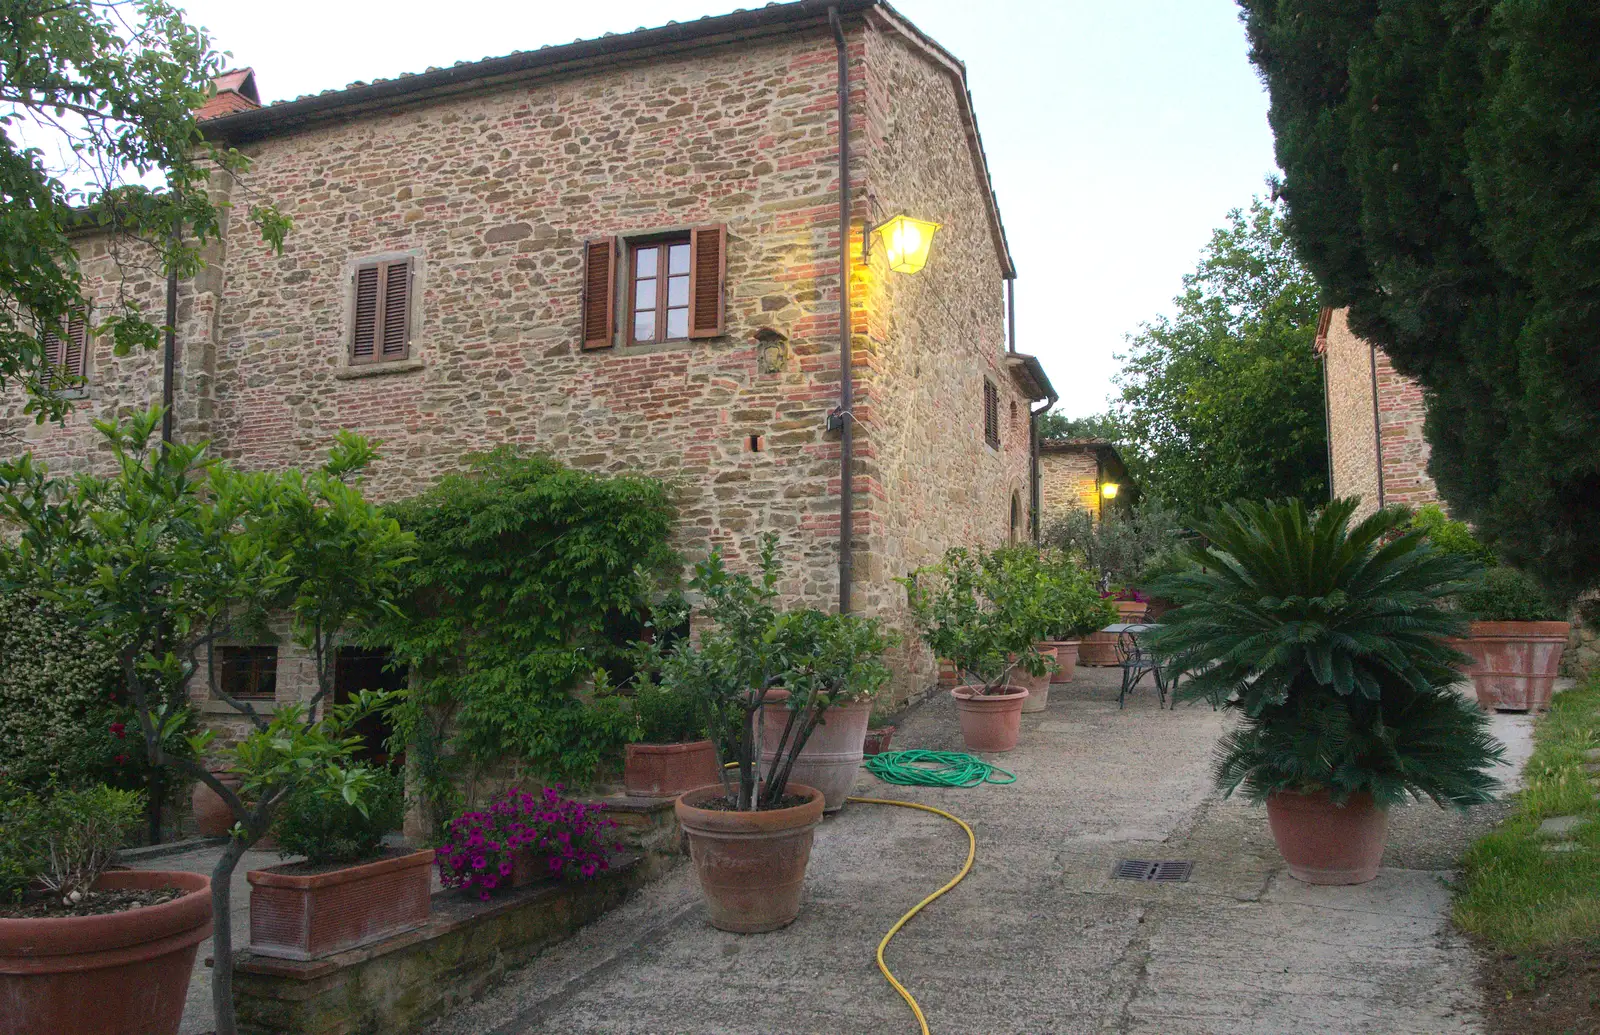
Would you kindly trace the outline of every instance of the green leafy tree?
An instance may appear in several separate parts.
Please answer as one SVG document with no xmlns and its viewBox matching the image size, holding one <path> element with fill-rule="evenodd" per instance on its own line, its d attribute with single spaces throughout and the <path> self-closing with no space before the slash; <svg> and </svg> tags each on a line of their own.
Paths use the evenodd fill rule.
<svg viewBox="0 0 1600 1035">
<path fill-rule="evenodd" d="M 1184 277 L 1185 292 L 1175 300 L 1176 316 L 1158 318 L 1133 335 L 1116 382 L 1121 390 L 1114 417 L 1122 431 L 1123 455 L 1142 492 L 1189 514 L 1240 498 L 1299 496 L 1314 499 L 1327 498 L 1327 466 L 1322 374 L 1313 346 L 1319 309 L 1316 283 L 1295 258 L 1279 211 L 1257 199 L 1248 210 L 1230 212 L 1228 225 L 1215 232 L 1196 271 Z"/>
<path fill-rule="evenodd" d="M 29 409 L 43 419 L 61 417 L 68 405 L 61 392 L 72 382 L 48 370 L 41 332 L 62 327 L 83 303 L 81 277 L 69 231 L 98 226 L 132 247 L 127 262 L 148 262 L 187 277 L 201 266 L 201 248 L 219 234 L 224 212 L 208 192 L 213 172 L 232 177 L 249 167 L 244 155 L 206 143 L 192 112 L 203 104 L 224 61 L 204 32 L 187 24 L 178 8 L 158 0 L 12 0 L 0 6 L 0 236 L 7 248 L 0 266 L 0 389 L 20 383 L 30 391 Z M 119 355 L 158 344 L 161 327 L 130 298 L 93 315 Z M 290 222 L 269 204 L 253 204 L 248 215 L 268 243 L 279 249 Z"/>
<path fill-rule="evenodd" d="M 0 580 L 27 579 L 116 658 L 123 693 L 133 704 L 150 766 L 173 768 L 210 786 L 230 808 L 237 823 L 211 874 L 215 957 L 213 1000 L 219 1035 L 234 1035 L 230 878 L 244 852 L 269 830 L 277 806 L 304 781 L 311 780 L 360 809 L 372 774 L 347 762 L 360 739 L 347 733 L 350 725 L 383 702 L 365 691 L 345 705 L 331 706 L 333 647 L 354 624 L 367 624 L 389 607 L 411 539 L 348 484 L 372 455 L 361 439 L 341 436 L 324 467 L 313 475 L 235 472 L 205 455 L 205 445 L 156 442 L 162 411 L 154 408 L 123 423 L 95 422 L 108 448 L 112 474 L 57 481 L 27 455 L 0 465 L 0 515 L 20 532 L 18 540 L 0 548 Z M 220 640 L 253 632 L 277 612 L 287 612 L 293 636 L 317 661 L 319 689 L 309 702 L 280 703 L 269 719 L 222 692 L 210 649 Z M 235 793 L 199 761 L 212 742 L 210 731 L 187 738 L 189 686 L 202 667 L 211 674 L 210 695 L 244 713 L 253 728 L 239 743 L 217 754 L 242 777 Z"/>
<path fill-rule="evenodd" d="M 1122 442 L 1122 430 L 1114 415 L 1108 412 L 1075 418 L 1070 418 L 1056 411 L 1050 411 L 1039 416 L 1038 421 L 1040 438 L 1061 440 L 1090 438 L 1116 442 Z"/>
<path fill-rule="evenodd" d="M 1469 522 L 1500 555 L 1567 597 L 1600 582 L 1600 325 L 1600 65 L 1600 10 L 1589 0 L 1313 4 L 1280 0 L 1241 0 L 1254 61 L 1267 83 L 1291 235 L 1331 305 L 1350 307 L 1350 325 L 1425 387 L 1431 474 L 1454 515 Z"/>
</svg>

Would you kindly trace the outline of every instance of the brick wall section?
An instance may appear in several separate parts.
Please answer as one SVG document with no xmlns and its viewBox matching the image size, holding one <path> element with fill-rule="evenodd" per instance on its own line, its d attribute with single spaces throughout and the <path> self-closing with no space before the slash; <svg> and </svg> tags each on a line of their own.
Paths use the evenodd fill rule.
<svg viewBox="0 0 1600 1035">
<path fill-rule="evenodd" d="M 251 192 L 276 200 L 296 224 L 280 258 L 236 225 L 204 274 L 181 291 L 181 434 L 212 439 L 220 454 L 250 469 L 305 467 L 321 461 L 336 431 L 346 427 L 384 442 L 367 489 L 379 501 L 407 497 L 460 466 L 463 455 L 505 444 L 548 453 L 585 470 L 653 474 L 675 485 L 680 509 L 679 546 L 692 557 L 720 545 L 736 566 L 750 560 L 759 532 L 778 531 L 783 543 L 786 600 L 828 608 L 837 600 L 838 436 L 824 427 L 838 394 L 838 276 L 835 48 L 827 29 L 612 66 L 571 79 L 529 81 L 249 143 Z M 869 189 L 884 207 L 944 222 L 928 270 L 910 279 L 876 266 L 855 270 L 857 397 L 856 597 L 859 609 L 901 619 L 905 591 L 891 580 L 957 543 L 995 543 L 1007 536 L 1012 495 L 1027 506 L 1027 404 L 1005 371 L 1001 270 L 950 75 L 897 30 L 879 21 L 851 26 L 857 219 L 866 219 Z M 582 352 L 579 327 L 583 241 L 601 235 L 651 233 L 711 223 L 727 224 L 727 333 L 719 339 Z M 347 367 L 349 273 L 355 259 L 393 251 L 415 256 L 417 297 L 409 363 L 375 372 Z M 117 361 L 65 429 L 31 432 L 30 444 L 49 461 L 80 467 L 91 462 L 85 415 L 105 416 L 159 399 L 159 355 Z M 1002 449 L 983 444 L 982 380 L 1001 387 Z M 928 682 L 931 663 L 908 645 L 894 683 L 899 697 Z M 280 698 L 311 691 L 292 647 L 280 645 Z M 113 291 L 116 283 L 93 240 L 84 244 L 92 291 Z M 130 282 L 157 314 L 164 285 L 147 278 Z M 765 452 L 748 451 L 748 436 L 764 435 Z M 17 426 L 14 398 L 0 420 Z"/>
<path fill-rule="evenodd" d="M 1377 417 L 1382 436 L 1383 502 L 1417 506 L 1441 502 L 1432 480 L 1427 474 L 1428 446 L 1423 437 L 1424 401 L 1420 386 L 1395 371 L 1386 356 L 1349 331 L 1346 310 L 1335 311 L 1329 326 L 1325 362 L 1329 420 L 1332 444 L 1334 493 L 1338 496 L 1361 496 L 1361 514 L 1371 513 L 1379 506 L 1378 449 L 1374 426 L 1374 360 L 1376 365 Z"/>
</svg>

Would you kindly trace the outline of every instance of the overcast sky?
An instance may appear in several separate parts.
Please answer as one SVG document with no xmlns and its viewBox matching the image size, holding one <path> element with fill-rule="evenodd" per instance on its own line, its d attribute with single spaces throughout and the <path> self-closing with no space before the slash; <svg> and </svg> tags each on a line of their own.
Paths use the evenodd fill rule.
<svg viewBox="0 0 1600 1035">
<path fill-rule="evenodd" d="M 1246 45 L 1233 0 L 897 0 L 895 7 L 965 62 L 999 202 L 1017 265 L 1018 348 L 1039 355 L 1062 397 L 1059 409 L 1074 417 L 1103 409 L 1125 335 L 1169 306 L 1208 238 L 1231 208 L 1245 206 L 1274 169 L 1265 94 L 1246 56 Z M 238 64 L 254 66 L 264 102 L 433 67 L 729 11 L 731 0 L 514 0 L 457 0 L 442 4 L 393 0 L 381 6 L 337 0 L 178 0 Z"/>
</svg>

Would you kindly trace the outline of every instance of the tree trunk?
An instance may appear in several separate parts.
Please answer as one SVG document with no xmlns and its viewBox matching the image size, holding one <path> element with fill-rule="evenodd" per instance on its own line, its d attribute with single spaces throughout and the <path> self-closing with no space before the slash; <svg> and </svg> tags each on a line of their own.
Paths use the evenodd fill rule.
<svg viewBox="0 0 1600 1035">
<path fill-rule="evenodd" d="M 232 994 L 233 954 L 231 923 L 231 877 L 248 845 L 236 838 L 231 840 L 213 868 L 211 879 L 213 918 L 213 960 L 212 993 L 216 1035 L 238 1035 Z"/>
</svg>

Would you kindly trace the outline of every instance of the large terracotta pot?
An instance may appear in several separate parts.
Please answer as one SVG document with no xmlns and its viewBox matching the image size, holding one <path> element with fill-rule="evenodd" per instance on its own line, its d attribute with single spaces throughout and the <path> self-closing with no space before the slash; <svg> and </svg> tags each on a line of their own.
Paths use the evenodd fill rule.
<svg viewBox="0 0 1600 1035">
<path fill-rule="evenodd" d="M 1474 659 L 1467 673 L 1473 683 L 1480 707 L 1486 710 L 1522 710 L 1543 711 L 1549 706 L 1562 655 L 1570 633 L 1570 624 L 1566 622 L 1472 622 L 1468 640 L 1451 642 Z"/>
<path fill-rule="evenodd" d="M 1294 877 L 1308 884 L 1343 885 L 1363 883 L 1375 879 L 1385 846 L 1388 812 L 1374 805 L 1369 794 L 1354 795 L 1344 806 L 1333 805 L 1325 790 L 1310 794 L 1280 792 L 1269 796 L 1266 803 L 1269 825 L 1279 850 Z"/>
<path fill-rule="evenodd" d="M 231 810 L 221 796 L 205 783 L 198 780 L 194 786 L 191 797 L 192 810 L 199 835 L 207 837 L 226 836 L 233 826 L 235 821 Z M 212 769 L 212 774 L 229 789 L 237 793 L 241 779 L 236 773 Z"/>
<path fill-rule="evenodd" d="M 421 926 L 429 918 L 431 869 L 435 853 L 430 849 L 316 874 L 283 873 L 280 866 L 249 873 L 251 951 L 260 955 L 299 960 L 317 959 Z"/>
<path fill-rule="evenodd" d="M 1047 641 L 1044 645 L 1055 649 L 1057 668 L 1050 678 L 1051 684 L 1058 684 L 1072 682 L 1079 654 L 1080 641 L 1076 639 Z"/>
<path fill-rule="evenodd" d="M 805 804 L 789 808 L 747 812 L 722 811 L 700 808 L 698 804 L 723 795 L 721 784 L 696 789 L 682 795 L 675 804 L 676 816 L 689 842 L 691 859 L 707 902 L 709 923 L 720 929 L 743 934 L 775 930 L 792 922 L 798 913 L 815 827 L 821 822 L 825 801 L 821 790 L 790 782 L 787 792 L 807 799 Z"/>
<path fill-rule="evenodd" d="M 951 692 L 955 702 L 965 745 L 971 751 L 1002 752 L 1015 748 L 1020 732 L 1020 715 L 1029 692 L 1025 688 L 1009 685 L 1003 688 L 1007 692 L 990 695 L 984 694 L 982 686 L 968 685 L 954 688 Z"/>
<path fill-rule="evenodd" d="M 1052 681 L 1052 673 L 1048 671 L 1036 678 L 1019 667 L 1012 672 L 1012 684 L 1029 690 L 1029 695 L 1024 702 L 1020 712 L 1033 713 L 1045 711 L 1047 707 L 1048 695 Z M 1046 658 L 1047 663 L 1056 660 L 1056 652 L 1054 647 L 1042 643 L 1036 646 L 1037 652 Z"/>
<path fill-rule="evenodd" d="M 843 808 L 852 789 L 864 756 L 864 743 L 870 718 L 870 702 L 863 701 L 837 705 L 826 710 L 796 759 L 789 780 L 823 791 L 826 811 L 831 813 Z M 789 716 L 787 705 L 788 690 L 770 689 L 763 705 L 763 771 L 769 771 L 776 762 L 776 750 Z"/>
<path fill-rule="evenodd" d="M 627 744 L 625 751 L 624 784 L 627 794 L 639 797 L 676 797 L 684 791 L 716 782 L 718 777 L 714 744 L 709 739 L 691 742 L 663 744 Z"/>
<path fill-rule="evenodd" d="M 104 874 L 95 886 L 102 889 L 148 889 L 177 886 L 188 893 L 173 901 L 112 914 L 44 919 L 0 919 L 0 1032 L 60 1035 L 174 1035 L 179 1030 L 197 947 L 212 931 L 212 908 L 209 879 L 197 874 L 161 871 L 114 871 Z"/>
</svg>

